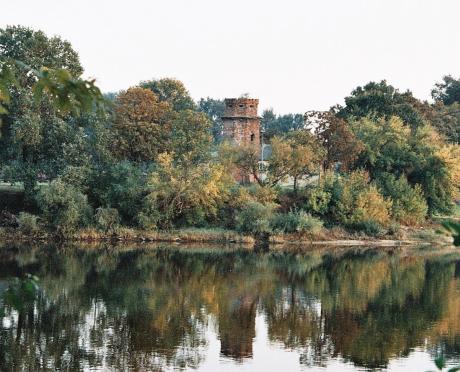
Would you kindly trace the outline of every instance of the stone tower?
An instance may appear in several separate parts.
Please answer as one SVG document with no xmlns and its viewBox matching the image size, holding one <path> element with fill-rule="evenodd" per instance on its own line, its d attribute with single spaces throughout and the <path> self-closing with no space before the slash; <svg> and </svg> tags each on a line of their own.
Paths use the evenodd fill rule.
<svg viewBox="0 0 460 372">
<path fill-rule="evenodd" d="M 223 139 L 238 145 L 253 146 L 259 155 L 260 156 L 261 147 L 260 128 L 260 117 L 258 117 L 258 99 L 244 98 L 227 98 L 225 101 L 225 106 L 224 115 L 222 116 L 223 126 Z M 240 174 L 235 174 L 235 178 L 240 182 L 246 183 L 254 181 L 253 176 Z"/>
<path fill-rule="evenodd" d="M 223 138 L 239 145 L 252 145 L 260 151 L 260 119 L 257 114 L 258 108 L 258 99 L 242 98 L 227 98 L 225 101 L 225 110 L 222 118 L 223 122 Z"/>
</svg>

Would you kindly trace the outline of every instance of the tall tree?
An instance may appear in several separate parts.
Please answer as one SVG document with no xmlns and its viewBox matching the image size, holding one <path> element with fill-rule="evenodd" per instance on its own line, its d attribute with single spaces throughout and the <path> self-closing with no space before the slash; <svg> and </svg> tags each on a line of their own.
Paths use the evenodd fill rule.
<svg viewBox="0 0 460 372">
<path fill-rule="evenodd" d="M 119 158 L 138 162 L 153 161 L 158 154 L 165 151 L 171 128 L 171 124 L 174 114 L 169 103 L 160 101 L 157 95 L 148 89 L 137 87 L 133 87 L 124 92 L 119 93 L 115 102 L 115 114 L 113 152 Z"/>
<path fill-rule="evenodd" d="M 201 98 L 198 104 L 198 109 L 209 117 L 212 122 L 212 128 L 211 130 L 213 138 L 216 143 L 221 141 L 222 137 L 223 124 L 222 117 L 224 113 L 225 108 L 225 104 L 223 100 L 215 99 L 208 97 L 205 99 Z"/>
<path fill-rule="evenodd" d="M 420 102 L 414 98 L 410 90 L 402 93 L 397 89 L 390 85 L 384 80 L 378 83 L 372 81 L 362 87 L 360 86 L 353 90 L 350 96 L 345 97 L 345 106 L 340 108 L 338 112 L 338 116 L 346 119 L 354 118 L 356 119 L 368 116 L 372 116 L 376 118 L 389 118 L 392 116 L 398 116 L 406 124 L 414 128 L 423 125 L 423 114 L 420 110 Z"/>
<path fill-rule="evenodd" d="M 450 75 L 443 76 L 443 81 L 435 84 L 435 88 L 432 91 L 432 97 L 437 101 L 442 101 L 446 105 L 450 105 L 454 103 L 460 103 L 460 79 L 456 79 Z"/>
<path fill-rule="evenodd" d="M 268 109 L 263 111 L 261 121 L 262 128 L 264 132 L 264 137 L 268 140 L 274 136 L 282 136 L 287 133 L 293 131 L 299 130 L 303 128 L 304 122 L 303 115 L 299 114 L 294 114 L 276 115 L 272 109 Z"/>
<path fill-rule="evenodd" d="M 348 170 L 354 163 L 364 147 L 361 141 L 357 139 L 350 126 L 344 119 L 338 117 L 334 109 L 323 112 L 315 111 L 309 111 L 304 115 L 306 127 L 315 133 L 319 140 L 325 152 L 323 167 L 326 169 L 330 169 L 338 163 L 342 171 Z"/>
<path fill-rule="evenodd" d="M 42 32 L 19 26 L 0 29 L 0 62 L 2 69 L 8 65 L 17 82 L 7 91 L 10 99 L 6 112 L 1 116 L 0 159 L 4 177 L 11 181 L 22 181 L 27 195 L 31 195 L 37 181 L 40 177 L 50 178 L 63 172 L 66 165 L 81 166 L 86 162 L 83 149 L 84 141 L 84 133 L 75 125 L 65 125 L 68 118 L 69 97 L 73 94 L 77 99 L 81 92 L 98 92 L 97 88 L 92 87 L 85 82 L 73 79 L 79 77 L 83 71 L 78 56 L 69 43 L 57 37 L 49 38 Z M 91 104 L 92 99 L 81 96 L 81 103 Z M 53 103 L 60 103 L 56 107 Z M 54 147 L 49 147 L 54 143 Z"/>
<path fill-rule="evenodd" d="M 142 88 L 149 89 L 156 94 L 161 102 L 168 102 L 174 111 L 180 111 L 188 109 L 196 109 L 196 105 L 185 86 L 181 81 L 171 78 L 164 78 L 160 79 L 155 79 L 148 81 L 141 82 L 140 85 Z"/>
</svg>

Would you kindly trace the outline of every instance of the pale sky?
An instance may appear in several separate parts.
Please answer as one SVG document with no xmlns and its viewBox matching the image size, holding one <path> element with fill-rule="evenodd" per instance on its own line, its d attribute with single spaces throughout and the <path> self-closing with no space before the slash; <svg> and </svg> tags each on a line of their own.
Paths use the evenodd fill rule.
<svg viewBox="0 0 460 372">
<path fill-rule="evenodd" d="M 195 100 L 207 96 L 216 98 L 233 97 L 246 93 L 260 100 L 261 108 L 273 107 L 277 113 L 302 112 L 313 109 L 325 109 L 343 100 L 355 87 L 373 80 L 386 79 L 401 90 L 411 89 L 418 98 L 429 99 L 431 87 L 446 74 L 460 76 L 460 0 L 235 0 L 231 1 L 211 0 L 123 0 L 2 0 L 0 7 L 0 27 L 19 24 L 42 30 L 51 35 L 58 35 L 70 41 L 79 54 L 87 77 L 94 77 L 103 91 L 117 91 L 135 85 L 142 80 L 165 77 L 174 77 L 183 81 Z"/>
</svg>

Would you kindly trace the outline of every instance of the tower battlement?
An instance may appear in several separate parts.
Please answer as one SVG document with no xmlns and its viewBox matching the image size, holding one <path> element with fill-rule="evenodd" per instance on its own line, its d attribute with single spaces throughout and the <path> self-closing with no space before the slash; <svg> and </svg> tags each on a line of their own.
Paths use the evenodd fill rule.
<svg viewBox="0 0 460 372">
<path fill-rule="evenodd" d="M 224 102 L 225 102 L 225 109 L 224 113 L 223 118 L 234 118 L 238 117 L 251 118 L 258 118 L 257 114 L 258 110 L 258 105 L 259 101 L 258 99 L 244 98 L 226 98 Z"/>
</svg>

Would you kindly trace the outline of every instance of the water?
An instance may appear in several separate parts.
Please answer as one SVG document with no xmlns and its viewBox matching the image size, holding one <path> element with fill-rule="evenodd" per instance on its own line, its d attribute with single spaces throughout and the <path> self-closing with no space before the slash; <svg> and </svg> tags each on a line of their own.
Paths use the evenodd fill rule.
<svg viewBox="0 0 460 372">
<path fill-rule="evenodd" d="M 354 371 L 361 370 L 420 371 L 435 370 L 433 359 L 442 351 L 450 365 L 460 364 L 460 254 L 453 251 L 444 252 L 409 250 L 378 251 L 362 248 L 341 248 L 303 252 L 256 253 L 248 249 L 230 249 L 222 247 L 195 248 L 172 246 L 142 248 L 134 247 L 6 247 L 0 248 L 0 298 L 13 278 L 29 272 L 39 277 L 40 292 L 36 300 L 19 312 L 10 306 L 0 323 L 0 370 L 10 371 L 23 370 L 125 370 L 142 371 L 183 370 L 214 371 Z"/>
</svg>

